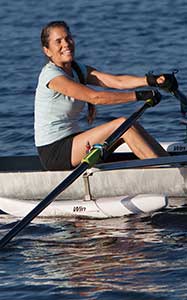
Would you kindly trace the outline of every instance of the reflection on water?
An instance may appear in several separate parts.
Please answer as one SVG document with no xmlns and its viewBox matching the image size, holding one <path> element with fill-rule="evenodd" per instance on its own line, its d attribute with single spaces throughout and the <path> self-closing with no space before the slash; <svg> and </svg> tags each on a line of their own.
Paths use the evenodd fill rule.
<svg viewBox="0 0 187 300">
<path fill-rule="evenodd" d="M 180 233 L 172 228 L 159 227 L 158 225 L 153 224 L 150 217 L 135 217 L 103 220 L 77 220 L 73 219 L 50 221 L 38 219 L 36 223 L 29 226 L 10 243 L 8 247 L 8 257 L 6 249 L 3 252 L 3 259 L 7 259 L 8 267 L 3 273 L 3 282 L 6 282 L 11 273 L 13 279 L 16 274 L 16 283 L 20 282 L 23 287 L 31 286 L 40 292 L 48 291 L 49 295 L 53 295 L 53 293 L 69 295 L 73 300 L 75 296 L 84 299 L 96 299 L 100 296 L 108 297 L 107 291 L 115 291 L 119 291 L 124 295 L 128 290 L 133 300 L 134 295 L 141 296 L 146 300 L 148 296 L 155 297 L 150 299 L 169 299 L 173 285 L 174 280 L 178 281 L 177 289 L 177 293 L 181 292 L 184 293 L 184 281 L 178 279 L 186 275 L 186 244 L 187 238 L 185 231 Z M 5 216 L 3 222 L 7 222 Z"/>
</svg>

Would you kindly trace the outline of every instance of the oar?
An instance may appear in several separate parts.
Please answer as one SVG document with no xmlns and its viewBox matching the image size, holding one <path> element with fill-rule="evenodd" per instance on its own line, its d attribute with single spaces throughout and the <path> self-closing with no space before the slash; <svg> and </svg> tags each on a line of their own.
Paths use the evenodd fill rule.
<svg viewBox="0 0 187 300">
<path fill-rule="evenodd" d="M 175 91 L 171 93 L 176 97 L 176 100 L 177 98 L 180 102 L 181 106 L 181 111 L 184 115 L 187 111 L 187 96 L 186 96 L 178 89 Z"/>
<path fill-rule="evenodd" d="M 178 88 L 177 90 L 173 92 L 173 95 L 179 100 L 181 100 L 179 101 L 185 105 L 187 105 L 187 96 L 185 96 Z"/>
<path fill-rule="evenodd" d="M 132 114 L 127 120 L 122 123 L 120 127 L 116 129 L 110 137 L 106 139 L 105 143 L 99 147 L 94 147 L 86 156 L 82 161 L 72 172 L 69 176 L 68 176 L 53 190 L 29 213 L 10 230 L 0 241 L 0 248 L 2 248 L 14 237 L 32 221 L 36 217 L 56 198 L 59 194 L 67 188 L 82 174 L 89 168 L 96 164 L 102 157 L 104 150 L 105 154 L 112 146 L 135 122 L 144 112 L 148 108 L 154 105 L 153 100 L 149 98 L 144 104 L 141 108 Z"/>
<path fill-rule="evenodd" d="M 187 112 L 187 96 L 178 89 L 173 92 L 170 93 L 173 95 L 178 101 L 179 99 L 180 104 L 181 112 L 184 116 Z"/>
<path fill-rule="evenodd" d="M 186 167 L 187 163 L 187 155 L 173 155 L 169 156 L 165 156 L 156 158 L 143 159 L 143 160 L 138 159 L 126 161 L 120 161 L 108 163 L 103 163 L 97 164 L 97 166 L 94 170 L 94 172 L 101 171 L 99 170 L 105 171 L 110 170 L 129 169 L 142 168 L 154 166 L 159 166 L 163 165 L 167 166 L 171 166 Z"/>
</svg>

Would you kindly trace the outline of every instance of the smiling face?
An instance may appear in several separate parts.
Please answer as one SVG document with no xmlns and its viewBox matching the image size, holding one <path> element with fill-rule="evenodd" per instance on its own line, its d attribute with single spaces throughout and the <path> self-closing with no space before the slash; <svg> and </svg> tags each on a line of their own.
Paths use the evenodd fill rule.
<svg viewBox="0 0 187 300">
<path fill-rule="evenodd" d="M 43 47 L 44 52 L 54 64 L 58 66 L 63 67 L 69 63 L 71 63 L 73 59 L 74 55 L 74 41 L 72 37 L 70 32 L 66 28 L 61 26 L 50 28 L 48 40 L 48 45 Z"/>
</svg>

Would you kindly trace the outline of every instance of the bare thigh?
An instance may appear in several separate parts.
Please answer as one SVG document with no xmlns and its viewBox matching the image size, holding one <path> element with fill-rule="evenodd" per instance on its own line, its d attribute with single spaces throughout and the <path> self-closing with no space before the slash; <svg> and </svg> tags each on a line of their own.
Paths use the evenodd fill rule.
<svg viewBox="0 0 187 300">
<path fill-rule="evenodd" d="M 126 142 L 134 154 L 141 159 L 150 158 L 155 158 L 161 156 L 167 156 L 169 155 L 161 146 L 142 126 L 136 122 L 133 126 L 128 129 L 120 138 L 120 143 Z M 71 157 L 71 162 L 73 166 L 78 165 L 82 159 L 86 154 L 86 146 L 88 142 L 91 146 L 98 143 L 102 143 L 124 122 L 125 118 L 121 117 L 112 121 L 91 129 L 80 134 L 75 136 L 73 140 L 72 150 Z M 113 151 L 117 143 L 119 145 L 119 139 L 113 147 Z"/>
</svg>

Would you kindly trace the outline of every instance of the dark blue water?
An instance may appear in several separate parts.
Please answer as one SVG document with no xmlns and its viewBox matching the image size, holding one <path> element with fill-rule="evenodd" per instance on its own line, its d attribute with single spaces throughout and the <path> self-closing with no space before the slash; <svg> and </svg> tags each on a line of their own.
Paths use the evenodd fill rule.
<svg viewBox="0 0 187 300">
<path fill-rule="evenodd" d="M 51 20 L 63 19 L 69 23 L 77 45 L 76 55 L 82 62 L 113 73 L 126 73 L 142 75 L 149 71 L 168 72 L 178 69 L 177 79 L 183 92 L 187 94 L 187 2 L 183 0 L 164 0 L 160 1 L 140 0 L 92 1 L 86 0 L 68 1 L 52 0 L 9 1 L 1 0 L 0 19 L 0 64 L 1 68 L 0 77 L 0 156 L 36 154 L 33 135 L 33 116 L 34 94 L 38 75 L 45 60 L 41 51 L 39 37 L 42 26 Z M 25 229 L 23 233 L 18 236 L 1 252 L 0 269 L 1 278 L 0 285 L 0 299 L 108 299 L 187 299 L 187 227 L 184 222 L 162 221 L 155 225 L 150 218 L 133 217 L 120 219 L 100 221 L 75 220 L 71 219 L 38 221 Z M 163 93 L 163 101 L 156 107 L 147 111 L 141 119 L 141 123 L 160 141 L 182 141 L 185 136 L 185 127 L 179 123 L 181 118 L 179 102 L 171 96 Z M 122 115 L 129 116 L 140 104 L 98 107 L 96 125 Z M 5 216 L 0 216 L 0 232 L 1 236 L 10 229 L 16 219 Z"/>
</svg>

